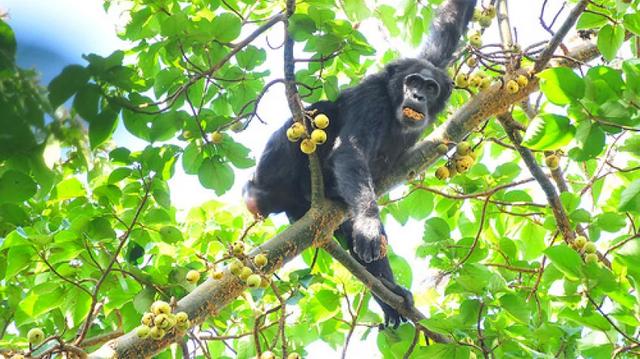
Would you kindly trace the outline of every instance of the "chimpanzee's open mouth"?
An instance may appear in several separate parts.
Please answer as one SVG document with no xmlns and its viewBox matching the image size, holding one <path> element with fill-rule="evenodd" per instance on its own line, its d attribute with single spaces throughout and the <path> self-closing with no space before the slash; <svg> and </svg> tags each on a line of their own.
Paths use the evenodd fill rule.
<svg viewBox="0 0 640 359">
<path fill-rule="evenodd" d="M 404 116 L 416 122 L 424 120 L 425 116 L 424 114 L 413 109 L 409 107 L 404 107 L 402 110 Z"/>
</svg>

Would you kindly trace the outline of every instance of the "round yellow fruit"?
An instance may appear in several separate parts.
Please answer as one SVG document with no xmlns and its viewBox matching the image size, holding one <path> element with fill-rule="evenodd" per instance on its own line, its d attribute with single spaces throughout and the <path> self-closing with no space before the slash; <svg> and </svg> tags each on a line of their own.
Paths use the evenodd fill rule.
<svg viewBox="0 0 640 359">
<path fill-rule="evenodd" d="M 292 129 L 294 135 L 298 138 L 302 137 L 306 132 L 306 130 L 303 124 L 299 122 L 294 122 L 291 126 L 290 128 Z"/>
<path fill-rule="evenodd" d="M 478 21 L 478 20 L 482 14 L 482 10 L 478 9 L 475 9 L 472 16 L 472 20 L 474 21 Z"/>
<path fill-rule="evenodd" d="M 249 276 L 253 274 L 253 272 L 251 269 L 251 268 L 244 266 L 246 267 L 243 267 L 239 275 L 239 276 L 241 279 L 246 281 L 247 280 Z"/>
<path fill-rule="evenodd" d="M 459 73 L 455 78 L 455 85 L 460 88 L 467 88 L 469 85 L 469 80 L 468 75 L 463 73 Z"/>
<path fill-rule="evenodd" d="M 513 94 L 517 93 L 518 92 L 520 88 L 518 84 L 515 80 L 509 80 L 506 84 L 506 89 L 508 93 Z"/>
<path fill-rule="evenodd" d="M 275 359 L 276 357 L 274 353 L 270 351 L 266 351 L 261 354 L 260 359 Z"/>
<path fill-rule="evenodd" d="M 262 288 L 266 288 L 270 286 L 270 280 L 262 276 L 260 286 Z"/>
<path fill-rule="evenodd" d="M 447 154 L 449 150 L 448 146 L 444 143 L 443 143 L 437 146 L 437 152 L 442 155 L 443 155 Z"/>
<path fill-rule="evenodd" d="M 188 319 L 188 314 L 185 312 L 179 312 L 175 314 L 175 319 L 177 323 L 181 323 L 186 322 L 189 318 Z"/>
<path fill-rule="evenodd" d="M 33 328 L 28 331 L 27 338 L 30 344 L 34 345 L 38 345 L 42 343 L 45 338 L 45 335 L 42 329 L 38 328 Z"/>
<path fill-rule="evenodd" d="M 224 137 L 222 133 L 218 131 L 214 131 L 211 135 L 211 142 L 215 144 L 219 144 L 222 143 Z"/>
<path fill-rule="evenodd" d="M 150 337 L 155 340 L 160 340 L 164 337 L 165 333 L 165 330 L 154 326 L 155 327 L 150 328 L 149 334 L 149 338 Z"/>
<path fill-rule="evenodd" d="M 456 148 L 456 153 L 461 156 L 465 156 L 466 155 L 470 152 L 471 148 L 471 146 L 469 142 L 465 141 L 460 141 L 462 142 L 459 142 Z"/>
<path fill-rule="evenodd" d="M 582 250 L 586 244 L 587 243 L 587 239 L 583 236 L 579 236 L 574 240 L 573 244 L 575 249 L 580 250 Z"/>
<path fill-rule="evenodd" d="M 469 57 L 466 61 L 467 66 L 470 68 L 475 68 L 477 66 L 478 62 L 477 58 L 473 57 Z"/>
<path fill-rule="evenodd" d="M 168 314 L 158 314 L 154 319 L 154 326 L 159 328 L 161 329 L 165 329 L 169 327 L 171 323 L 170 319 Z"/>
<path fill-rule="evenodd" d="M 244 264 L 241 262 L 237 260 L 235 260 L 230 264 L 229 268 L 232 274 L 237 275 L 239 275 L 244 267 Z"/>
<path fill-rule="evenodd" d="M 493 5 L 488 5 L 483 12 L 486 17 L 492 18 L 496 16 L 496 7 Z"/>
<path fill-rule="evenodd" d="M 480 75 L 476 74 L 473 74 L 469 79 L 469 86 L 472 87 L 479 87 L 483 79 Z"/>
<path fill-rule="evenodd" d="M 470 156 L 463 156 L 458 159 L 457 159 L 455 163 L 457 172 L 459 173 L 463 173 L 467 171 L 474 163 L 474 159 Z"/>
<path fill-rule="evenodd" d="M 472 34 L 469 38 L 469 42 L 471 46 L 476 47 L 481 47 L 482 45 L 482 38 L 480 34 L 478 33 L 474 33 L 476 34 Z"/>
<path fill-rule="evenodd" d="M 301 358 L 300 354 L 299 354 L 295 352 L 291 353 L 287 356 L 287 359 L 301 359 Z"/>
<path fill-rule="evenodd" d="M 317 129 L 312 131 L 311 136 L 311 140 L 316 144 L 320 144 L 318 145 L 324 144 L 327 140 L 327 135 L 325 131 L 321 129 Z"/>
<path fill-rule="evenodd" d="M 546 157 L 545 158 L 545 162 L 546 166 L 552 170 L 554 170 L 558 169 L 560 164 L 560 160 L 558 156 L 556 155 L 550 155 Z"/>
<path fill-rule="evenodd" d="M 252 274 L 248 276 L 246 280 L 247 285 L 251 288 L 256 288 L 260 286 L 261 282 L 262 281 L 260 276 L 257 274 Z"/>
<path fill-rule="evenodd" d="M 190 270 L 186 275 L 186 281 L 191 284 L 196 284 L 200 280 L 200 276 L 201 276 L 200 272 L 195 270 Z"/>
<path fill-rule="evenodd" d="M 232 251 L 234 255 L 241 255 L 243 254 L 245 250 L 245 246 L 243 242 L 239 241 L 235 242 L 234 242 L 232 246 Z"/>
<path fill-rule="evenodd" d="M 516 80 L 519 86 L 522 88 L 526 87 L 529 83 L 529 81 L 527 77 L 523 75 L 519 75 Z"/>
<path fill-rule="evenodd" d="M 300 148 L 302 152 L 309 155 L 315 152 L 316 150 L 316 143 L 310 139 L 305 139 L 301 141 Z"/>
<path fill-rule="evenodd" d="M 216 279 L 214 280 L 219 280 L 223 278 L 224 274 L 222 271 L 217 270 L 213 270 L 212 272 L 211 270 L 211 278 Z"/>
<path fill-rule="evenodd" d="M 136 329 L 136 333 L 137 337 L 143 339 L 148 337 L 150 333 L 150 327 L 145 325 L 142 325 Z"/>
<path fill-rule="evenodd" d="M 141 320 L 141 324 L 145 326 L 149 326 L 149 327 L 153 325 L 154 315 L 153 313 L 147 312 L 142 316 Z"/>
<path fill-rule="evenodd" d="M 587 242 L 584 246 L 584 252 L 588 254 L 592 254 L 596 253 L 597 249 L 595 243 L 591 242 Z"/>
<path fill-rule="evenodd" d="M 186 331 L 191 325 L 191 321 L 189 320 L 187 320 L 183 322 L 179 322 L 176 324 L 176 328 L 179 330 L 177 331 Z"/>
<path fill-rule="evenodd" d="M 292 128 L 288 128 L 286 132 L 287 137 L 290 142 L 297 142 L 300 138 L 300 136 L 296 134 L 295 130 Z"/>
<path fill-rule="evenodd" d="M 157 301 L 152 304 L 151 309 L 152 313 L 156 315 L 163 314 L 169 314 L 171 311 L 171 307 L 168 302 L 161 301 Z"/>
<path fill-rule="evenodd" d="M 450 174 L 449 170 L 447 167 L 443 166 L 437 169 L 435 175 L 439 180 L 444 180 L 448 178 L 449 178 Z"/>
<path fill-rule="evenodd" d="M 313 120 L 313 122 L 314 126 L 319 129 L 324 129 L 328 127 L 330 122 L 329 118 L 324 114 L 317 114 Z"/>
<path fill-rule="evenodd" d="M 259 253 L 261 254 L 256 255 L 254 259 L 254 262 L 257 267 L 261 268 L 265 266 L 268 262 L 268 257 L 263 253 Z"/>
<path fill-rule="evenodd" d="M 484 90 L 488 89 L 491 85 L 493 81 L 492 78 L 488 77 L 484 77 L 481 82 L 479 86 L 478 86 L 480 90 Z"/>
<path fill-rule="evenodd" d="M 599 259 L 597 254 L 593 253 L 590 253 L 585 255 L 585 262 L 588 263 L 598 263 Z"/>
<path fill-rule="evenodd" d="M 14 355 L 13 355 L 9 358 L 12 359 L 25 359 L 24 355 L 20 354 L 16 354 Z"/>
</svg>

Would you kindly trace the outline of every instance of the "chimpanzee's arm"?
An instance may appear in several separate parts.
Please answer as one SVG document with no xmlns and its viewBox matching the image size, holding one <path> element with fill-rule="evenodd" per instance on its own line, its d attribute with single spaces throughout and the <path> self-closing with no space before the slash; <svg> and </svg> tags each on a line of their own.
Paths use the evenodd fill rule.
<svg viewBox="0 0 640 359">
<path fill-rule="evenodd" d="M 476 4 L 476 0 L 448 0 L 440 6 L 437 14 L 432 22 L 429 34 L 424 48 L 422 52 L 422 57 L 428 60 L 436 66 L 442 68 L 446 68 L 450 60 L 457 47 L 458 42 L 461 36 L 466 32 L 467 26 L 472 17 Z"/>
</svg>

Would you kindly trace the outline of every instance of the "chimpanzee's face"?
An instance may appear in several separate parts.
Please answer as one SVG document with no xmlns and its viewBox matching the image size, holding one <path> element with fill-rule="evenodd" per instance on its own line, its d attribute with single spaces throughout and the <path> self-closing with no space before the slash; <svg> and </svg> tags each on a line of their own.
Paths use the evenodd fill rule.
<svg viewBox="0 0 640 359">
<path fill-rule="evenodd" d="M 412 73 L 404 78 L 403 88 L 404 96 L 401 108 L 403 122 L 411 126 L 424 126 L 424 122 L 429 122 L 430 113 L 432 113 L 431 108 L 440 97 L 441 87 L 435 79 L 427 74 L 423 73 Z"/>
</svg>

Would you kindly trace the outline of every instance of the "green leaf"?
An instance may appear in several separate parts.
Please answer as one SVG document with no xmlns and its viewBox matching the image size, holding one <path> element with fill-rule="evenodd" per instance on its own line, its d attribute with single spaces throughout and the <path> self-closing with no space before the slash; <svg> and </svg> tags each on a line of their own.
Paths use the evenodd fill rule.
<svg viewBox="0 0 640 359">
<path fill-rule="evenodd" d="M 37 192 L 37 185 L 31 177 L 25 173 L 14 170 L 7 170 L 0 178 L 0 203 L 5 202 L 22 202 L 32 197 Z"/>
<path fill-rule="evenodd" d="M 251 45 L 248 46 L 242 51 L 236 54 L 236 59 L 239 66 L 247 70 L 252 70 L 258 66 L 264 63 L 266 59 L 266 51 Z"/>
<path fill-rule="evenodd" d="M 376 10 L 376 14 L 380 19 L 392 37 L 398 36 L 400 34 L 400 30 L 398 26 L 398 22 L 395 16 L 395 8 L 389 5 L 380 5 Z"/>
<path fill-rule="evenodd" d="M 507 311 L 513 318 L 522 323 L 525 324 L 529 322 L 530 314 L 529 307 L 527 303 L 525 298 L 520 295 L 512 294 L 507 294 L 500 297 L 500 301 L 501 307 Z"/>
<path fill-rule="evenodd" d="M 86 195 L 86 192 L 81 182 L 77 178 L 73 177 L 62 181 L 56 185 L 56 198 L 59 200 L 64 200 L 78 197 Z"/>
<path fill-rule="evenodd" d="M 32 255 L 34 254 L 34 250 L 28 246 L 16 246 L 9 248 L 7 256 L 7 265 L 6 269 L 5 280 L 11 280 L 15 275 L 19 273 L 25 268 L 29 266 L 32 262 Z"/>
<path fill-rule="evenodd" d="M 90 83 L 80 89 L 76 95 L 73 102 L 73 106 L 76 111 L 81 117 L 90 122 L 95 119 L 98 115 L 99 109 L 99 102 L 101 94 L 100 89 L 96 84 Z"/>
<path fill-rule="evenodd" d="M 620 197 L 620 201 L 618 207 L 620 211 L 640 211 L 640 180 L 635 180 L 626 187 L 622 193 Z"/>
<path fill-rule="evenodd" d="M 17 46 L 15 35 L 13 31 L 9 25 L 4 21 L 0 18 L 0 70 L 14 66 L 15 61 L 15 57 Z"/>
<path fill-rule="evenodd" d="M 440 218 L 434 217 L 426 221 L 424 230 L 423 241 L 428 243 L 441 241 L 449 239 L 451 230 L 447 222 Z"/>
<path fill-rule="evenodd" d="M 597 45 L 599 50 L 607 61 L 611 61 L 615 58 L 618 51 L 622 45 L 624 41 L 625 32 L 623 27 L 619 25 L 614 25 L 606 24 L 598 33 L 598 38 Z"/>
<path fill-rule="evenodd" d="M 241 28 L 241 21 L 236 14 L 229 13 L 223 13 L 214 18 L 212 25 L 211 34 L 217 41 L 223 42 L 230 42 L 237 38 L 240 34 Z"/>
<path fill-rule="evenodd" d="M 154 85 L 154 93 L 156 97 L 160 97 L 162 95 L 166 93 L 171 89 L 179 87 L 179 82 L 178 80 L 182 78 L 182 73 L 179 69 L 174 67 L 170 67 L 162 70 L 156 75 Z"/>
<path fill-rule="evenodd" d="M 608 23 L 608 19 L 606 17 L 598 14 L 584 12 L 580 17 L 576 25 L 576 29 L 589 29 L 598 28 Z"/>
<path fill-rule="evenodd" d="M 523 140 L 523 145 L 535 150 L 554 150 L 559 149 L 567 145 L 573 138 L 576 130 L 574 126 L 570 124 L 570 120 L 564 116 L 552 114 L 544 114 L 535 118 L 528 127 Z"/>
<path fill-rule="evenodd" d="M 585 94 L 585 81 L 570 69 L 565 67 L 557 67 L 546 70 L 537 75 L 542 79 L 540 86 L 542 91 L 551 102 L 557 105 L 566 105 L 574 101 L 581 99 Z"/>
<path fill-rule="evenodd" d="M 578 253 L 564 244 L 549 247 L 545 252 L 548 257 L 557 269 L 561 271 L 569 280 L 577 281 L 581 276 L 580 267 L 581 269 L 583 263 Z"/>
<path fill-rule="evenodd" d="M 220 196 L 230 189 L 234 182 L 234 172 L 228 163 L 224 163 L 214 158 L 206 158 L 203 162 L 198 171 L 198 177 L 201 184 L 206 188 L 214 190 L 216 194 Z"/>
<path fill-rule="evenodd" d="M 178 228 L 171 226 L 165 226 L 161 228 L 159 232 L 163 241 L 169 243 L 177 243 L 182 241 L 183 239 L 182 234 Z"/>
<path fill-rule="evenodd" d="M 425 347 L 419 347 L 414 358 L 446 359 L 466 359 L 470 358 L 470 350 L 468 347 L 455 344 L 445 344 L 435 343 Z"/>
<path fill-rule="evenodd" d="M 119 112 L 109 107 L 103 111 L 92 120 L 90 121 L 89 128 L 89 138 L 92 149 L 95 149 L 109 139 L 110 139 L 117 126 Z"/>
<path fill-rule="evenodd" d="M 633 33 L 637 36 L 640 36 L 640 14 L 639 12 L 635 12 L 630 14 L 626 14 L 623 19 L 623 24 L 626 30 L 627 30 Z"/>
<path fill-rule="evenodd" d="M 622 229 L 626 226 L 626 217 L 619 213 L 611 212 L 606 212 L 597 216 L 595 221 L 598 226 L 603 230 L 607 232 L 611 232 L 614 233 Z"/>
<path fill-rule="evenodd" d="M 89 73 L 86 68 L 78 65 L 71 65 L 64 68 L 61 74 L 54 78 L 50 83 L 48 87 L 49 91 L 49 100 L 53 108 L 56 108 L 67 100 L 86 85 L 89 79 Z"/>
<path fill-rule="evenodd" d="M 229 141 L 225 141 L 224 148 L 225 155 L 228 160 L 237 168 L 241 169 L 252 168 L 255 164 L 255 160 L 250 157 L 251 150 L 243 145 L 232 140 L 227 140 Z"/>
</svg>

